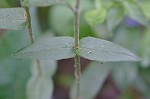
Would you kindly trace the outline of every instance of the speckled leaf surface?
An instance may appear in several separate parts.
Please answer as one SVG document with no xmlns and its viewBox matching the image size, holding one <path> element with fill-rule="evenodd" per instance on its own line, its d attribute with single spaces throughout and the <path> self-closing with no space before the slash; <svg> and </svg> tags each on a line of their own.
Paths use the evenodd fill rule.
<svg viewBox="0 0 150 99">
<path fill-rule="evenodd" d="M 73 38 L 68 36 L 63 36 L 65 37 L 56 37 L 46 38 L 48 37 L 40 39 L 34 43 L 22 49 L 12 56 L 21 57 L 19 58 L 24 58 L 41 59 L 48 59 L 57 60 L 61 59 L 70 58 L 74 56 L 74 52 L 73 47 L 74 40 Z"/>
<path fill-rule="evenodd" d="M 48 6 L 56 4 L 64 1 L 65 0 L 24 0 L 23 2 L 22 0 L 22 5 L 27 6 L 38 6 L 36 7 Z"/>
<path fill-rule="evenodd" d="M 91 37 L 88 37 L 81 39 L 80 43 L 80 47 L 78 51 L 78 54 L 83 57 L 88 59 L 93 60 L 105 62 L 112 61 L 137 61 L 141 60 L 140 58 L 135 55 L 125 48 L 122 47 L 116 44 L 109 41 L 104 40 L 96 38 Z"/>
<path fill-rule="evenodd" d="M 24 29 L 27 25 L 27 18 L 25 10 L 22 8 L 1 8 L 0 11 L 0 28 L 3 29 L 11 29 L 15 30 Z"/>
</svg>

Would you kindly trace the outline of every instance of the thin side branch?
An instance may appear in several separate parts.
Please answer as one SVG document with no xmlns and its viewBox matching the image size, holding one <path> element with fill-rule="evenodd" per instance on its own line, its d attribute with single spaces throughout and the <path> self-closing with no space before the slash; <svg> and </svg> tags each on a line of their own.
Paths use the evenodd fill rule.
<svg viewBox="0 0 150 99">
<path fill-rule="evenodd" d="M 31 22 L 31 18 L 29 10 L 29 8 L 25 7 L 26 13 L 27 13 L 26 16 L 27 14 L 28 26 L 28 30 L 31 42 L 32 43 L 36 42 L 35 41 L 34 35 L 32 29 Z"/>
<path fill-rule="evenodd" d="M 31 42 L 32 43 L 36 42 L 35 41 L 34 34 L 32 30 L 31 20 L 30 11 L 29 13 L 29 8 L 25 7 L 26 12 L 27 14 L 26 13 L 28 24 L 28 31 Z M 40 60 L 36 60 L 38 69 L 39 71 L 39 75 L 41 75 L 41 71 Z"/>
</svg>

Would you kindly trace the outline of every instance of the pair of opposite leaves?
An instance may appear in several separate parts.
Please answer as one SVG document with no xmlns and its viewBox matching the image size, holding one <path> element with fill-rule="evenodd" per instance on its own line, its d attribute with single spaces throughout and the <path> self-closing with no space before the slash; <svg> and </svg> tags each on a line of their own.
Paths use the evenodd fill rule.
<svg viewBox="0 0 150 99">
<path fill-rule="evenodd" d="M 28 46 L 23 48 L 13 55 L 13 56 L 21 58 L 25 58 L 42 59 L 47 59 L 54 60 L 65 59 L 70 58 L 75 56 L 76 54 L 80 56 L 88 59 L 93 60 L 104 62 L 113 61 L 140 61 L 141 59 L 126 49 L 118 45 L 108 41 L 92 37 L 86 37 L 80 40 L 79 47 L 77 50 L 73 48 L 74 44 L 74 38 L 67 36 L 61 36 L 63 37 L 58 37 L 42 38 L 38 40 L 34 43 Z"/>
<path fill-rule="evenodd" d="M 100 61 L 104 62 L 109 61 L 137 61 L 141 60 L 141 59 L 126 49 L 120 46 L 108 41 L 95 38 L 91 37 L 87 37 L 80 40 L 79 50 L 74 50 L 73 46 L 74 44 L 74 38 L 70 37 L 54 37 L 52 38 L 44 38 L 37 41 L 29 46 L 24 48 L 15 54 L 14 55 L 14 56 L 21 57 L 39 59 L 52 59 L 56 60 L 70 58 L 75 56 L 75 54 L 77 54 L 82 57 L 92 60 Z M 25 10 L 22 8 L 10 8 L 12 9 L 6 8 L 8 9 L 1 9 L 0 12 L 0 28 L 9 29 L 20 29 L 26 27 L 27 23 L 27 21 L 25 17 Z"/>
</svg>

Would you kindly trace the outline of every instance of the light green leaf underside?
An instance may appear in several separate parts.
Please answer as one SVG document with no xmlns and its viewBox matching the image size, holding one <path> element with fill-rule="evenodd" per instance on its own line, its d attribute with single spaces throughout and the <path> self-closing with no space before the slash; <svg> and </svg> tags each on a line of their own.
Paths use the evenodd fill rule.
<svg viewBox="0 0 150 99">
<path fill-rule="evenodd" d="M 46 38 L 40 39 L 34 43 L 22 49 L 15 54 L 13 56 L 25 58 L 42 59 L 49 59 L 56 60 L 70 58 L 74 56 L 73 43 L 74 45 L 74 39 L 71 37 L 63 36 L 65 37 L 56 37 Z"/>
<path fill-rule="evenodd" d="M 52 5 L 63 2 L 65 0 L 25 0 L 20 3 L 24 6 L 38 6 L 36 7 L 48 6 Z"/>
<path fill-rule="evenodd" d="M 78 54 L 83 57 L 88 59 L 93 60 L 105 62 L 112 61 L 137 61 L 141 60 L 141 59 L 126 49 L 118 45 L 108 41 L 104 40 L 91 37 L 87 37 L 82 39 L 81 39 L 80 43 L 80 47 L 78 51 Z"/>
<path fill-rule="evenodd" d="M 125 89 L 126 89 L 133 84 L 136 79 L 136 78 L 138 75 L 138 70 L 136 69 L 138 69 L 136 65 L 136 63 L 130 62 L 118 62 L 120 63 L 115 63 L 113 66 L 112 76 L 114 81 L 118 88 L 122 90 Z"/>
<path fill-rule="evenodd" d="M 51 95 L 53 88 L 53 83 L 51 79 L 45 78 L 33 78 L 29 80 L 27 87 L 27 95 L 28 99 L 51 99 Z"/>
<path fill-rule="evenodd" d="M 82 99 L 94 99 L 95 96 L 102 87 L 106 78 L 108 75 L 111 69 L 111 67 L 110 63 L 104 63 L 103 65 L 99 62 L 93 62 L 91 63 L 90 63 L 83 73 L 81 77 L 81 85 L 82 85 L 81 87 Z M 74 85 L 72 87 L 70 97 L 71 95 L 71 99 L 76 99 L 76 87 L 74 82 Z M 90 78 L 90 82 L 89 80 Z"/>
<path fill-rule="evenodd" d="M 32 66 L 31 69 L 31 73 L 33 77 L 37 77 L 37 76 L 41 77 L 45 77 L 49 78 L 53 76 L 56 70 L 57 66 L 57 62 L 53 60 L 41 60 L 37 61 L 34 61 Z M 38 66 L 38 65 L 40 64 L 39 68 Z M 39 62 L 39 64 L 38 64 L 37 62 Z"/>
<path fill-rule="evenodd" d="M 28 60 L 19 59 L 15 60 L 15 59 L 6 58 L 4 59 L 0 59 L 0 98 L 3 99 L 26 99 L 25 88 L 26 83 L 30 75 L 29 74 L 29 67 L 31 62 Z"/>
<path fill-rule="evenodd" d="M 27 91 L 27 98 L 30 99 L 50 99 L 52 98 L 53 88 L 53 83 L 52 79 L 51 79 L 56 70 L 57 66 L 56 61 L 48 60 L 40 60 L 38 61 L 40 65 L 38 65 L 37 61 L 34 61 L 31 69 L 32 76 L 31 77 L 27 84 L 27 88 L 26 93 Z"/>
<path fill-rule="evenodd" d="M 25 28 L 27 26 L 27 22 L 26 13 L 24 9 L 22 8 L 4 8 L 0 9 L 0 28 L 5 29 L 12 29 L 17 30 Z"/>
</svg>

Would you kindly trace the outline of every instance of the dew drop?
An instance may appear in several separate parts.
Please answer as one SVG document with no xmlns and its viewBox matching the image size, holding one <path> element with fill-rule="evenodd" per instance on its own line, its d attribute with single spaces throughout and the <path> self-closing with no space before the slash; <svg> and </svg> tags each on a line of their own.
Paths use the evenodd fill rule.
<svg viewBox="0 0 150 99">
<path fill-rule="evenodd" d="M 103 48 L 105 46 L 102 45 L 99 47 Z"/>
<path fill-rule="evenodd" d="M 92 53 L 92 51 L 87 52 L 90 53 Z"/>
</svg>

